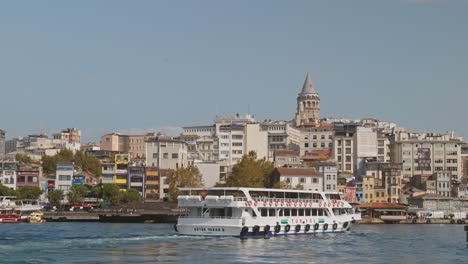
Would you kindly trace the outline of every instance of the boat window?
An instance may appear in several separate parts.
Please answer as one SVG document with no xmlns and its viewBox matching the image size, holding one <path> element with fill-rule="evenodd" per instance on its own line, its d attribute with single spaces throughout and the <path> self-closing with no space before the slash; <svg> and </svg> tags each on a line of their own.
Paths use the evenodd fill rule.
<svg viewBox="0 0 468 264">
<path fill-rule="evenodd" d="M 290 192 L 286 192 L 285 194 L 285 198 L 290 199 L 297 199 L 298 197 L 298 193 Z"/>
<path fill-rule="evenodd" d="M 341 213 L 340 214 L 340 210 L 341 209 L 335 208 L 334 207 L 333 212 L 335 215 L 340 215 Z"/>
<path fill-rule="evenodd" d="M 224 208 L 225 211 L 225 214 L 224 212 L 225 217 L 232 217 L 232 207 L 228 207 Z"/>
<path fill-rule="evenodd" d="M 278 216 L 281 217 L 283 216 L 283 209 L 278 209 Z"/>
<path fill-rule="evenodd" d="M 305 209 L 305 216 L 311 216 L 311 209 Z"/>
<path fill-rule="evenodd" d="M 322 209 L 318 209 L 318 216 L 324 216 L 324 210 Z"/>
<path fill-rule="evenodd" d="M 275 211 L 277 210 L 273 209 L 269 209 L 269 216 L 271 217 L 275 217 L 276 216 L 276 212 Z"/>
<path fill-rule="evenodd" d="M 261 211 L 261 216 L 264 217 L 268 216 L 268 209 L 267 208 L 263 208 L 259 211 Z"/>
<path fill-rule="evenodd" d="M 225 216 L 225 212 L 224 208 L 210 208 L 209 212 L 209 216 L 212 217 L 223 217 Z"/>
<path fill-rule="evenodd" d="M 291 214 L 290 209 L 284 209 L 284 216 L 290 216 Z"/>
<path fill-rule="evenodd" d="M 321 200 L 322 198 L 320 194 L 318 193 L 313 193 L 313 199 L 316 200 Z"/>
<path fill-rule="evenodd" d="M 227 190 L 226 189 L 225 194 L 226 196 L 241 197 L 245 197 L 245 196 L 244 192 L 241 191 Z"/>
<path fill-rule="evenodd" d="M 270 192 L 270 198 L 282 198 L 280 199 L 284 198 L 284 192 Z"/>
<path fill-rule="evenodd" d="M 253 199 L 258 198 L 262 199 L 264 198 L 268 198 L 268 194 L 267 192 L 251 191 L 249 193 L 250 195 Z"/>
<path fill-rule="evenodd" d="M 317 215 L 318 209 L 312 209 L 312 216 L 317 216 L 318 214 Z"/>
<path fill-rule="evenodd" d="M 298 209 L 298 216 L 304 216 L 304 209 Z"/>
<path fill-rule="evenodd" d="M 291 209 L 291 216 L 297 216 L 297 209 Z"/>
<path fill-rule="evenodd" d="M 250 210 L 252 211 L 252 215 L 253 217 L 257 217 L 257 215 L 255 211 L 254 210 Z"/>
<path fill-rule="evenodd" d="M 300 199 L 305 199 L 309 200 L 312 199 L 312 193 L 300 193 Z"/>
</svg>

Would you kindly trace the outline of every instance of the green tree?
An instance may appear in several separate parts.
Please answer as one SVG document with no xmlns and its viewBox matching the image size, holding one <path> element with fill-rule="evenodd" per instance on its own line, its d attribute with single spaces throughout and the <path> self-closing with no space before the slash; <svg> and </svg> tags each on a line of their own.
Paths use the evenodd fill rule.
<svg viewBox="0 0 468 264">
<path fill-rule="evenodd" d="M 303 185 L 299 183 L 300 184 L 298 184 L 293 188 L 296 190 L 304 190 L 304 185 Z"/>
<path fill-rule="evenodd" d="M 26 164 L 33 163 L 32 159 L 27 155 L 18 153 L 18 154 L 15 155 L 15 159 L 20 163 Z"/>
<path fill-rule="evenodd" d="M 130 189 L 125 192 L 122 192 L 120 196 L 121 200 L 121 202 L 126 204 L 131 203 L 140 203 L 143 201 L 141 196 L 139 192 L 137 190 L 133 189 Z"/>
<path fill-rule="evenodd" d="M 102 188 L 102 197 L 105 201 L 110 202 L 115 205 L 119 204 L 120 202 L 120 191 L 116 184 L 104 184 Z"/>
<path fill-rule="evenodd" d="M 88 194 L 88 197 L 97 198 L 102 198 L 102 185 L 97 185 L 92 188 Z"/>
<path fill-rule="evenodd" d="M 49 204 L 52 206 L 56 206 L 54 207 L 60 208 L 61 206 L 61 202 L 64 198 L 64 195 L 63 190 L 53 190 L 48 192 L 48 196 Z"/>
<path fill-rule="evenodd" d="M 172 201 L 177 201 L 177 196 L 181 193 L 178 188 L 185 187 L 193 188 L 198 187 L 202 187 L 203 183 L 202 176 L 197 167 L 190 165 L 190 166 L 179 168 L 171 173 L 167 178 L 169 184 L 169 188 L 170 196 Z"/>
<path fill-rule="evenodd" d="M 43 155 L 41 159 L 41 162 L 44 174 L 45 173 L 55 173 L 56 169 L 56 162 L 54 156 L 49 156 Z"/>
<path fill-rule="evenodd" d="M 17 198 L 22 199 L 33 199 L 37 200 L 42 193 L 43 192 L 39 187 L 33 186 L 24 186 L 17 190 Z"/>
<path fill-rule="evenodd" d="M 68 199 L 70 204 L 81 204 L 84 202 L 84 198 L 85 198 L 88 192 L 88 188 L 86 186 L 80 185 L 73 185 L 70 190 L 68 194 Z"/>
<path fill-rule="evenodd" d="M 286 183 L 282 181 L 279 181 L 275 183 L 272 188 L 279 189 L 290 189 L 292 188 L 291 185 Z"/>
<path fill-rule="evenodd" d="M 248 154 L 243 156 L 240 162 L 233 166 L 232 175 L 226 179 L 226 185 L 232 187 L 254 187 L 258 188 L 271 187 L 271 182 L 270 178 L 274 169 L 274 164 L 264 159 L 257 160 L 257 156 L 255 151 L 250 151 Z"/>
<path fill-rule="evenodd" d="M 0 196 L 16 196 L 17 194 L 18 193 L 14 190 L 0 183 Z"/>
</svg>

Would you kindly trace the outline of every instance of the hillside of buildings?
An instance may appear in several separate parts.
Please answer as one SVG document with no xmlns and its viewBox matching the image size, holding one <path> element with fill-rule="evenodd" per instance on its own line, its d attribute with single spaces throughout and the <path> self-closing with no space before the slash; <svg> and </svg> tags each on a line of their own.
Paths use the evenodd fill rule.
<svg viewBox="0 0 468 264">
<path fill-rule="evenodd" d="M 47 192 L 58 189 L 67 193 L 74 184 L 85 184 L 92 187 L 104 184 L 115 184 L 119 190 L 136 190 L 145 202 L 167 201 L 176 187 L 185 187 L 187 181 L 174 181 L 173 175 L 181 175 L 181 169 L 196 168 L 196 185 L 205 187 L 246 185 L 326 191 L 339 191 L 350 203 L 368 203 L 379 202 L 401 204 L 423 207 L 433 199 L 448 201 L 437 208 L 447 211 L 454 210 L 453 201 L 468 201 L 468 144 L 453 132 L 432 133 L 412 131 L 373 117 L 354 120 L 320 117 L 321 99 L 308 74 L 297 97 L 297 112 L 290 120 L 257 120 L 251 114 L 228 117 L 217 116 L 212 123 L 183 127 L 180 135 L 171 137 L 158 132 L 143 134 L 130 134 L 110 133 L 102 135 L 99 143 L 81 144 L 81 131 L 73 127 L 51 135 L 36 135 L 7 139 L 4 130 L 0 135 L 0 183 L 14 190 L 29 186 L 37 186 Z M 255 153 L 255 163 L 239 167 L 249 157 L 249 153 Z M 254 167 L 263 168 L 263 172 L 255 172 Z M 66 173 L 66 166 L 73 168 Z"/>
</svg>

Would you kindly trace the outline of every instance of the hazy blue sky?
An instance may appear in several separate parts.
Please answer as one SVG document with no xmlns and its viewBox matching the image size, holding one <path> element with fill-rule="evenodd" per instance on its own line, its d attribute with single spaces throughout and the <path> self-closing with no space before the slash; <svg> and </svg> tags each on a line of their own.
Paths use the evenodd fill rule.
<svg viewBox="0 0 468 264">
<path fill-rule="evenodd" d="M 250 111 L 258 119 L 292 119 L 296 109 L 296 97 L 302 86 L 307 69 L 310 65 L 312 79 L 321 97 L 322 117 L 373 117 L 394 122 L 409 129 L 435 131 L 454 130 L 468 138 L 467 106 L 468 90 L 468 0 L 306 1 L 111 1 L 0 1 L 0 128 L 7 130 L 7 138 L 41 132 L 51 132 L 68 127 L 82 128 L 85 141 L 98 139 L 101 134 L 114 131 L 136 131 L 166 127 L 211 124 L 216 113 L 228 115 Z"/>
</svg>

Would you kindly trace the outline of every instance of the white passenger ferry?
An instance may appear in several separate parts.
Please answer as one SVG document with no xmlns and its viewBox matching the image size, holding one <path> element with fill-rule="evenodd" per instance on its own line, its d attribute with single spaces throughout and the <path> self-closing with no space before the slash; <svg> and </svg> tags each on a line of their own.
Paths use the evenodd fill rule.
<svg viewBox="0 0 468 264">
<path fill-rule="evenodd" d="M 219 236 L 231 236 L 244 238 L 249 237 L 266 237 L 280 235 L 290 235 L 343 232 L 348 231 L 354 222 L 362 219 L 360 213 L 356 213 L 349 203 L 341 199 L 339 193 L 298 190 L 251 188 L 181 188 L 182 194 L 178 196 L 178 204 L 184 213 L 179 217 L 175 228 L 178 233 L 184 235 Z"/>
</svg>

